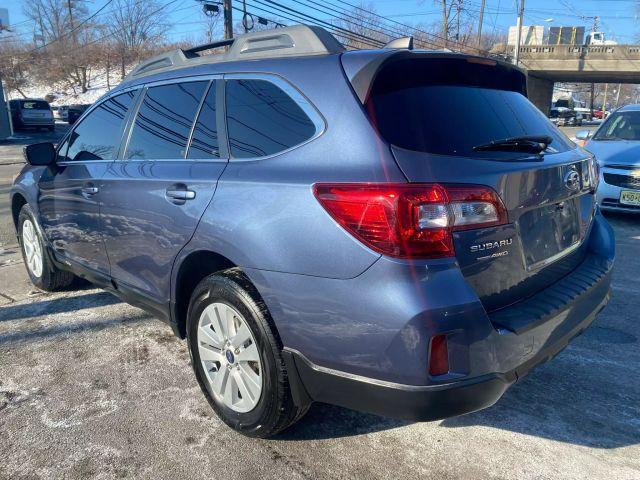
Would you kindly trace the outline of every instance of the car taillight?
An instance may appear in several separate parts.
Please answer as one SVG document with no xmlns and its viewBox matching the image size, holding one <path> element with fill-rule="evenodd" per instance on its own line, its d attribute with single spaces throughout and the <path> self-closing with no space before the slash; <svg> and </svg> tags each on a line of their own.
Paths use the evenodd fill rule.
<svg viewBox="0 0 640 480">
<path fill-rule="evenodd" d="M 432 337 L 431 342 L 429 358 L 429 374 L 433 376 L 443 375 L 449 372 L 448 349 L 447 336 L 443 334 Z"/>
<path fill-rule="evenodd" d="M 356 238 L 377 252 L 399 258 L 435 258 L 450 257 L 455 254 L 452 231 L 487 227 L 507 223 L 507 213 L 498 195 L 490 187 L 473 185 L 340 183 L 330 184 L 314 184 L 313 190 L 318 201 L 337 222 Z"/>
</svg>

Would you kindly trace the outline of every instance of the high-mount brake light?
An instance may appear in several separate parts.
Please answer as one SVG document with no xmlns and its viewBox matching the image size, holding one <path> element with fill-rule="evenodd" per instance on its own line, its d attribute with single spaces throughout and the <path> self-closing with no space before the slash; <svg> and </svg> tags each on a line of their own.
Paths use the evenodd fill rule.
<svg viewBox="0 0 640 480">
<path fill-rule="evenodd" d="M 313 186 L 314 194 L 320 203 L 335 220 L 352 235 L 377 252 L 397 258 L 440 258 L 454 256 L 453 231 L 501 225 L 507 222 L 507 213 L 497 193 L 487 186 L 467 185 L 371 183 L 320 183 Z"/>
</svg>

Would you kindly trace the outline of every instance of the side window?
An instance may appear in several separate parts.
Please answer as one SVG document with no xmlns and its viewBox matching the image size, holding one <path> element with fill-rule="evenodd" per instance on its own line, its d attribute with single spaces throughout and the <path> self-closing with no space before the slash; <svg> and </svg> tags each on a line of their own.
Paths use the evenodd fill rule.
<svg viewBox="0 0 640 480">
<path fill-rule="evenodd" d="M 216 81 L 213 81 L 202 105 L 195 127 L 191 143 L 189 147 L 187 157 L 193 159 L 207 159 L 220 157 L 218 133 L 216 121 Z"/>
<path fill-rule="evenodd" d="M 265 80 L 245 79 L 247 80 L 227 80 L 226 87 L 227 126 L 231 155 L 236 158 L 260 157 L 284 151 L 309 139 L 316 134 L 316 126 L 305 112 L 291 97 L 275 84 Z"/>
<path fill-rule="evenodd" d="M 57 151 L 56 161 L 64 161 L 68 159 L 67 154 L 67 152 L 69 144 L 69 137 L 65 139 L 63 143 L 58 146 Z"/>
<path fill-rule="evenodd" d="M 112 160 L 116 158 L 121 139 L 122 128 L 125 120 L 127 111 L 131 105 L 136 92 L 131 91 L 111 98 L 105 101 L 97 107 L 75 127 L 67 139 L 59 150 L 58 159 L 67 161 L 104 160 Z"/>
<path fill-rule="evenodd" d="M 126 159 L 179 159 L 184 157 L 189 136 L 197 110 L 208 82 L 188 82 L 150 87 L 147 91 L 137 114 L 127 149 Z"/>
</svg>

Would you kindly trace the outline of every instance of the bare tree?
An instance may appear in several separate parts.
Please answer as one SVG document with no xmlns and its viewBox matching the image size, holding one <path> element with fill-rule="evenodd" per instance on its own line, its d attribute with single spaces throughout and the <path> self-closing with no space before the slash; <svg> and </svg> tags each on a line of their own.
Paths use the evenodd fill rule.
<svg viewBox="0 0 640 480">
<path fill-rule="evenodd" d="M 18 43 L 10 42 L 0 43 L 0 77 L 4 81 L 7 91 L 17 91 L 23 98 L 27 98 L 23 91 L 28 85 L 28 81 L 27 74 L 24 63 L 20 62 L 20 58 L 24 58 L 26 46 Z"/>
<path fill-rule="evenodd" d="M 377 14 L 373 5 L 362 3 L 342 15 L 334 21 L 336 28 L 334 31 L 335 36 L 348 48 L 355 49 L 365 49 L 378 47 L 388 42 L 391 38 L 385 31 L 382 17 Z"/>
<path fill-rule="evenodd" d="M 127 63 L 133 61 L 139 61 L 143 50 L 151 44 L 162 40 L 170 26 L 161 10 L 161 4 L 156 0 L 147 0 L 143 2 L 139 0 L 114 0 L 113 5 L 113 12 L 107 24 L 111 35 L 117 43 L 120 57 L 121 77 L 125 76 Z"/>
</svg>

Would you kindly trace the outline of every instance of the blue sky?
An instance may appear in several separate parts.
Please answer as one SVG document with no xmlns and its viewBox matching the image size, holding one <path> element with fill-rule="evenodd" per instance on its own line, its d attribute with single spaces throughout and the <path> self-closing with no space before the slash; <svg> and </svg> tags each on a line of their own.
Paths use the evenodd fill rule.
<svg viewBox="0 0 640 480">
<path fill-rule="evenodd" d="M 640 32 L 639 12 L 636 8 L 637 0 L 525 0 L 525 25 L 567 26 L 580 25 L 590 26 L 594 20 L 585 17 L 600 16 L 600 29 L 606 32 L 609 38 L 614 38 L 620 43 L 637 43 Z M 413 24 L 417 23 L 430 24 L 440 21 L 440 5 L 433 0 L 370 0 L 363 3 L 373 6 L 378 14 L 402 23 Z M 197 39 L 202 32 L 204 21 L 201 12 L 201 5 L 194 0 L 157 0 L 163 4 L 169 4 L 164 10 L 172 24 L 171 35 L 173 39 Z M 515 0 L 487 0 L 486 5 L 483 32 L 506 31 L 510 25 L 515 25 L 516 7 Z M 318 2 L 326 8 L 339 10 L 350 9 L 348 3 L 361 5 L 358 0 L 275 0 L 281 4 L 318 17 L 325 20 L 331 18 L 331 13 L 319 13 L 308 6 Z M 0 0 L 0 8 L 8 8 L 11 22 L 15 27 L 15 34 L 30 38 L 33 27 L 23 14 L 23 6 L 29 4 L 28 0 Z M 481 0 L 463 0 L 463 6 L 467 11 L 466 15 L 471 16 L 477 21 Z M 248 10 L 275 19 L 276 15 L 257 11 L 259 3 L 266 0 L 247 0 Z M 85 2 L 91 12 L 95 11 L 105 4 L 106 0 L 89 0 Z M 109 13 L 109 6 L 98 16 L 102 18 Z M 234 0 L 234 5 L 241 8 L 242 0 Z M 241 16 L 235 11 L 236 19 Z"/>
</svg>

